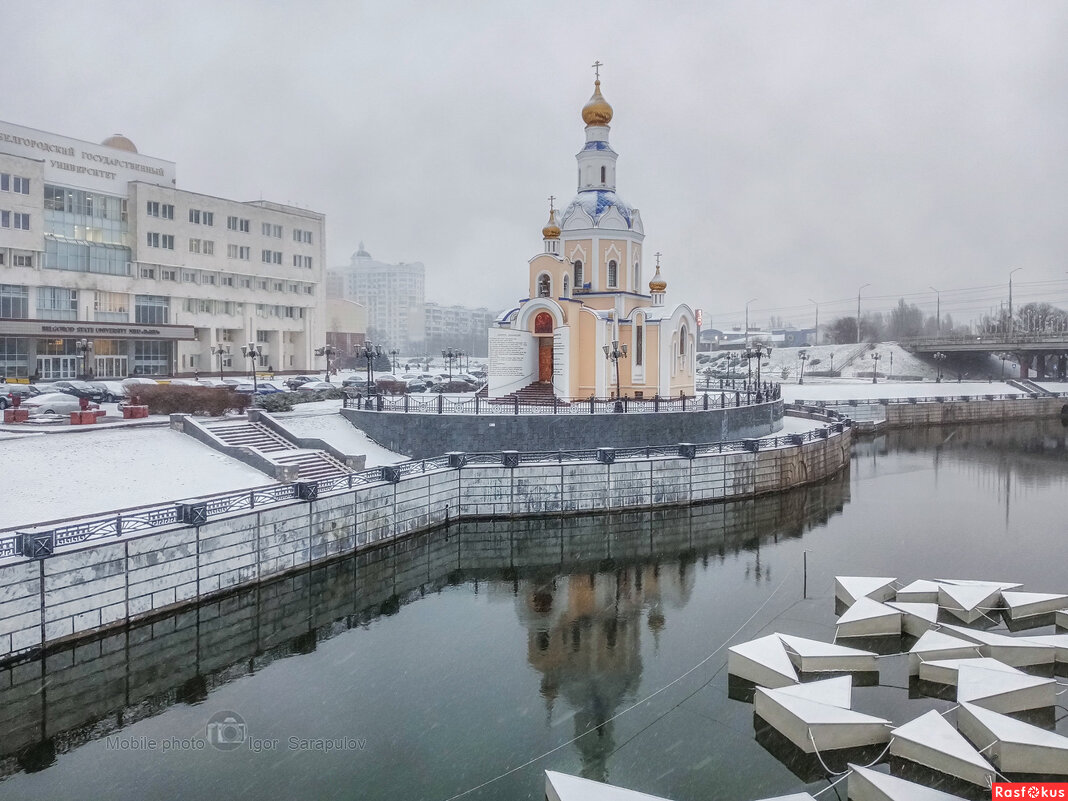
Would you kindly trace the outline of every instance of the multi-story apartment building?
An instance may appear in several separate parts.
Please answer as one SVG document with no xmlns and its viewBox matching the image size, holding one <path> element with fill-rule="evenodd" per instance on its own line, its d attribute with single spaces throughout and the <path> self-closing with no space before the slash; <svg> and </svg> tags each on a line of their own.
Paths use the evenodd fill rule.
<svg viewBox="0 0 1068 801">
<path fill-rule="evenodd" d="M 257 367 L 304 370 L 314 365 L 314 349 L 325 343 L 324 218 L 320 213 L 264 201 L 242 202 L 177 189 L 174 163 L 139 154 L 131 141 L 117 134 L 97 145 L 0 121 L 0 376 L 66 378 L 91 371 L 95 376 L 162 375 L 218 370 L 221 362 L 212 351 L 222 349 L 222 365 L 246 372 L 240 346 L 254 342 L 259 352 Z"/>
<path fill-rule="evenodd" d="M 328 295 L 357 302 L 365 306 L 367 317 L 367 339 L 388 349 L 397 349 L 406 354 L 418 354 L 424 350 L 425 266 L 419 262 L 408 264 L 389 264 L 374 260 L 360 242 L 360 248 L 352 257 L 349 265 L 329 270 L 326 277 Z"/>
<path fill-rule="evenodd" d="M 431 302 L 425 304 L 425 317 L 426 349 L 428 353 L 435 354 L 446 348 L 457 348 L 474 357 L 486 357 L 488 353 L 488 334 L 498 314 L 486 308 L 472 308 L 461 306 L 444 306 Z"/>
</svg>

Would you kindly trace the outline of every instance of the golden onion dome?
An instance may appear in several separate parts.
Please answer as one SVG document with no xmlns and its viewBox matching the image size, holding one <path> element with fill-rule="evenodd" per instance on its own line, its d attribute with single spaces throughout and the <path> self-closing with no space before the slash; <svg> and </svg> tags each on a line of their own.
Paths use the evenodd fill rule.
<svg viewBox="0 0 1068 801">
<path fill-rule="evenodd" d="M 600 82 L 598 78 L 595 82 L 594 92 L 590 99 L 582 109 L 582 119 L 589 126 L 595 126 L 607 125 L 611 122 L 613 115 L 613 110 L 610 104 L 605 100 L 600 91 Z"/>
<path fill-rule="evenodd" d="M 661 277 L 659 262 L 656 267 L 656 272 L 653 278 L 650 280 L 649 285 L 650 291 L 660 293 L 665 292 L 667 285 L 666 281 Z"/>
<path fill-rule="evenodd" d="M 116 133 L 102 141 L 101 144 L 105 146 L 134 153 L 138 152 L 132 141 L 120 133 Z"/>
<path fill-rule="evenodd" d="M 542 230 L 543 238 L 546 239 L 558 239 L 560 235 L 561 231 L 556 219 L 556 213 L 554 209 L 550 209 L 549 218 L 545 226 Z"/>
</svg>

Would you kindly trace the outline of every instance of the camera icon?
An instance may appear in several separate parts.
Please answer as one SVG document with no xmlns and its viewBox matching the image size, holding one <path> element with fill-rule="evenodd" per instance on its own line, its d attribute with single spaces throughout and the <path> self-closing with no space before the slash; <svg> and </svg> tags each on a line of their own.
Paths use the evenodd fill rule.
<svg viewBox="0 0 1068 801">
<path fill-rule="evenodd" d="M 233 711 L 224 710 L 214 714 L 206 725 L 206 736 L 209 743 L 219 751 L 230 751 L 240 747 L 247 739 L 247 727 L 242 717 Z"/>
</svg>

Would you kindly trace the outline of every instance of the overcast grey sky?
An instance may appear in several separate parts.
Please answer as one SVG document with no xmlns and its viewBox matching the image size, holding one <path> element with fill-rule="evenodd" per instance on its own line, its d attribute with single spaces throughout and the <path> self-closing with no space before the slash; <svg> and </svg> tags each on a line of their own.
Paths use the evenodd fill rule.
<svg viewBox="0 0 1068 801">
<path fill-rule="evenodd" d="M 932 285 L 943 291 L 943 309 L 962 319 L 1004 300 L 1009 269 L 1016 266 L 1016 299 L 1042 295 L 1068 306 L 1068 2 L 709 1 L 697 3 L 415 2 L 1 2 L 1 119 L 94 142 L 121 131 L 145 154 L 176 161 L 179 187 L 226 197 L 292 202 L 327 214 L 329 264 L 345 264 L 361 239 L 378 260 L 425 262 L 428 300 L 505 308 L 526 292 L 526 259 L 538 252 L 550 193 L 566 204 L 575 193 L 574 155 L 584 141 L 580 110 L 592 91 L 592 61 L 602 60 L 603 93 L 615 109 L 611 138 L 619 157 L 618 193 L 643 213 L 647 255 L 661 250 L 670 299 L 706 309 L 706 327 L 738 324 L 747 299 L 758 323 L 774 312 L 801 325 L 812 323 L 811 297 L 821 301 L 821 321 L 853 309 L 860 284 L 871 305 L 888 307 L 902 294 L 934 311 Z M 952 290 L 988 286 L 975 294 Z"/>
</svg>

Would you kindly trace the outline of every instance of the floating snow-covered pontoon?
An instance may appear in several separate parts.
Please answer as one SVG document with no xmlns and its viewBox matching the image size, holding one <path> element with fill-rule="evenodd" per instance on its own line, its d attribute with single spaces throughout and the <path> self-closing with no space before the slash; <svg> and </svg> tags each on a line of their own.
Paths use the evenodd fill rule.
<svg viewBox="0 0 1068 801">
<path fill-rule="evenodd" d="M 887 605 L 863 596 L 839 617 L 836 626 L 836 638 L 845 638 L 862 637 L 871 638 L 887 636 L 897 636 L 901 634 L 902 612 Z"/>
<path fill-rule="evenodd" d="M 956 777 L 981 787 L 988 787 L 996 778 L 995 770 L 978 751 L 969 744 L 962 735 L 937 712 L 933 710 L 893 730 L 890 754 L 950 776 Z"/>
<path fill-rule="evenodd" d="M 921 579 L 912 582 L 897 591 L 896 600 L 903 603 L 938 603 L 938 583 L 929 580 Z"/>
<path fill-rule="evenodd" d="M 1004 773 L 1035 775 L 1068 775 L 1068 738 L 1063 736 L 964 701 L 957 712 L 957 724 L 960 731 L 974 744 L 988 754 L 992 762 Z"/>
<path fill-rule="evenodd" d="M 858 765 L 850 764 L 851 772 L 848 779 L 848 798 L 852 801 L 962 801 L 959 797 L 935 790 L 913 782 Z"/>
<path fill-rule="evenodd" d="M 1005 591 L 1001 594 L 1010 619 L 1015 621 L 1029 617 L 1052 614 L 1068 606 L 1068 595 L 1043 593 Z"/>
<path fill-rule="evenodd" d="M 894 586 L 897 578 L 852 576 L 836 576 L 835 581 L 835 595 L 837 599 L 847 606 L 852 606 L 858 599 L 866 597 L 878 601 L 886 601 L 894 598 L 896 593 Z"/>
<path fill-rule="evenodd" d="M 959 679 L 959 669 L 962 665 L 986 669 L 995 672 L 999 671 L 1015 675 L 1026 675 L 1021 671 L 989 657 L 972 657 L 968 658 L 956 658 L 937 660 L 929 660 L 922 663 L 919 668 L 919 676 L 921 680 L 941 684 L 957 686 Z"/>
<path fill-rule="evenodd" d="M 1055 624 L 1058 629 L 1068 629 L 1068 608 L 1057 611 L 1055 614 Z"/>
<path fill-rule="evenodd" d="M 795 684 L 800 680 L 782 640 L 778 636 L 773 634 L 728 648 L 728 674 L 762 687 L 780 688 Z"/>
<path fill-rule="evenodd" d="M 549 801 L 669 801 L 662 798 L 574 776 L 553 771 L 546 771 L 545 798 Z"/>
<path fill-rule="evenodd" d="M 917 675 L 922 663 L 929 661 L 952 659 L 971 658 L 981 656 L 976 643 L 938 631 L 930 631 L 923 634 L 909 652 L 909 667 L 910 675 Z"/>
<path fill-rule="evenodd" d="M 777 634 L 785 646 L 792 663 L 801 673 L 838 672 L 877 672 L 876 654 L 872 652 L 789 635 Z"/>
<path fill-rule="evenodd" d="M 779 689 L 757 688 L 754 700 L 754 713 L 806 754 L 857 748 L 885 743 L 890 739 L 890 723 L 886 720 L 849 709 L 851 697 L 851 679 L 846 676 Z"/>
<path fill-rule="evenodd" d="M 902 613 L 902 619 L 901 626 L 904 633 L 918 638 L 937 625 L 939 608 L 936 602 L 912 602 L 888 601 L 885 605 Z"/>
<path fill-rule="evenodd" d="M 995 585 L 978 585 L 972 584 L 964 585 L 944 584 L 940 583 L 938 604 L 943 609 L 963 622 L 970 624 L 982 619 L 993 620 L 989 613 L 1000 603 L 1001 589 Z"/>
<path fill-rule="evenodd" d="M 1011 673 L 1000 670 L 992 670 L 962 662 L 958 669 L 957 702 L 969 702 L 992 711 L 1006 714 L 1050 707 L 1055 705 L 1057 683 L 1053 679 L 1034 676 L 1020 672 Z"/>
<path fill-rule="evenodd" d="M 1032 667 L 1053 666 L 1056 656 L 1056 649 L 1053 645 L 1038 641 L 1037 638 L 1013 637 L 991 632 L 980 631 L 959 626 L 947 624 L 943 626 L 944 630 L 956 636 L 975 642 L 982 655 L 996 659 L 1002 663 L 1016 667 Z"/>
</svg>

